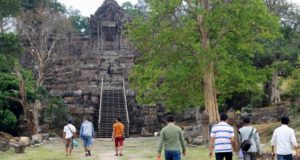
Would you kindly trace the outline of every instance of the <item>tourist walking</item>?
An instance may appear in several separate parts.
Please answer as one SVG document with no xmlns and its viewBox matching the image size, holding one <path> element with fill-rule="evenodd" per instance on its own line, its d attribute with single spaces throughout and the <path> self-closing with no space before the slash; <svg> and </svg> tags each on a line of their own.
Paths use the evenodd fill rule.
<svg viewBox="0 0 300 160">
<path fill-rule="evenodd" d="M 63 140 L 65 144 L 65 148 L 66 156 L 70 156 L 72 152 L 73 148 L 73 138 L 77 137 L 76 136 L 76 127 L 73 125 L 71 120 L 68 120 L 68 123 L 65 127 L 64 125 L 63 134 Z"/>
<path fill-rule="evenodd" d="M 251 126 L 249 117 L 246 117 L 242 119 L 244 124 L 243 127 L 239 129 L 239 133 L 238 135 L 241 148 L 241 149 L 243 152 L 243 159 L 246 160 L 255 160 L 257 159 L 257 155 L 259 155 L 261 150 L 260 149 L 260 138 L 256 128 Z"/>
<path fill-rule="evenodd" d="M 210 138 L 209 157 L 212 158 L 213 154 L 213 150 L 215 153 L 216 160 L 226 160 L 232 160 L 233 155 L 233 151 L 236 151 L 236 143 L 235 139 L 234 128 L 227 123 L 228 118 L 227 114 L 222 113 L 220 116 L 221 122 L 213 126 L 211 131 Z"/>
<path fill-rule="evenodd" d="M 87 116 L 84 116 L 83 121 L 82 125 L 81 123 L 80 133 L 80 137 L 83 141 L 84 148 L 85 152 L 85 156 L 91 156 L 91 147 L 93 143 L 93 137 L 95 137 L 95 134 L 93 125 L 89 120 Z"/>
<path fill-rule="evenodd" d="M 112 139 L 114 140 L 115 144 L 115 152 L 116 150 L 115 156 L 123 156 L 122 152 L 123 146 L 123 142 L 125 138 L 124 131 L 124 126 L 121 122 L 121 119 L 119 118 L 118 117 L 115 121 L 115 125 L 114 123 L 113 128 Z"/>
<path fill-rule="evenodd" d="M 183 133 L 181 128 L 175 125 L 175 120 L 173 116 L 169 116 L 168 118 L 167 116 L 167 122 L 168 124 L 161 130 L 160 137 L 160 142 L 158 150 L 158 154 L 157 159 L 160 159 L 161 157 L 161 152 L 164 145 L 165 156 L 165 160 L 181 160 L 181 149 L 184 156 L 186 153 L 186 148 L 184 140 Z"/>
<path fill-rule="evenodd" d="M 274 130 L 274 132 L 271 140 L 272 152 L 274 158 L 276 154 L 278 160 L 293 160 L 293 147 L 297 153 L 297 143 L 294 130 L 288 126 L 289 122 L 289 118 L 285 116 L 281 118 L 281 121 L 282 125 Z M 276 152 L 275 150 L 276 148 Z"/>
</svg>

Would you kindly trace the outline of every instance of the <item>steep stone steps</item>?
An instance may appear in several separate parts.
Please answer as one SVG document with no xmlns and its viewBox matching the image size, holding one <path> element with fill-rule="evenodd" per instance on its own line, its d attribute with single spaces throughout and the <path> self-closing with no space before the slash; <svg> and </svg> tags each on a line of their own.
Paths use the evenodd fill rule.
<svg viewBox="0 0 300 160">
<path fill-rule="evenodd" d="M 122 89 L 117 89 L 113 90 L 103 90 L 102 93 L 102 100 L 100 118 L 100 122 L 98 125 L 98 137 L 103 138 L 109 138 L 112 136 L 113 126 L 114 123 L 116 118 L 121 118 L 123 125 L 124 123 L 126 136 L 128 136 L 127 132 L 128 134 L 129 125 L 127 122 L 127 114 L 125 102 L 124 93 Z"/>
</svg>

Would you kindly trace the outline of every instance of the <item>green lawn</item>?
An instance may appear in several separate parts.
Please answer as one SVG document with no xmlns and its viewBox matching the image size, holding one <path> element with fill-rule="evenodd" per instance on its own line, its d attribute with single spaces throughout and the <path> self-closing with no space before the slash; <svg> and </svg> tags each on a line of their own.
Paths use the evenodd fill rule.
<svg viewBox="0 0 300 160">
<path fill-rule="evenodd" d="M 64 153 L 63 146 L 61 142 L 48 143 L 43 145 L 39 147 L 34 147 L 36 148 L 30 147 L 26 148 L 26 152 L 23 154 L 15 154 L 12 150 L 4 153 L 0 153 L 0 160 L 67 160 L 81 160 L 85 159 L 92 160 L 155 160 L 157 150 L 158 142 L 158 138 L 131 138 L 126 140 L 124 154 L 123 158 L 118 158 L 114 156 L 114 150 L 112 141 L 108 140 L 97 140 L 93 148 L 92 157 L 88 158 L 84 157 L 83 152 L 81 147 L 74 149 L 74 154 L 70 157 L 66 157 Z M 208 150 L 204 147 L 188 147 L 186 157 L 183 158 L 183 160 L 208 160 Z"/>
</svg>

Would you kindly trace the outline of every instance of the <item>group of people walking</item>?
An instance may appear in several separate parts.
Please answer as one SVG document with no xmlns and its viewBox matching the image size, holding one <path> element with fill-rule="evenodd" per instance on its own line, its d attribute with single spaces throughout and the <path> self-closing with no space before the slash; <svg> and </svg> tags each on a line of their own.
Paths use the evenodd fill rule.
<svg viewBox="0 0 300 160">
<path fill-rule="evenodd" d="M 248 117 L 243 118 L 244 126 L 238 130 L 238 142 L 236 142 L 235 137 L 235 133 L 233 127 L 227 123 L 228 116 L 225 113 L 220 115 L 221 122 L 213 126 L 210 136 L 210 152 L 209 156 L 212 157 L 214 151 L 216 160 L 232 160 L 233 152 L 237 153 L 241 159 L 248 160 L 256 160 L 261 153 L 260 138 L 258 132 L 250 123 L 250 118 Z M 295 133 L 293 129 L 288 126 L 289 122 L 289 118 L 285 116 L 281 118 L 281 123 L 282 125 L 274 130 L 271 141 L 272 157 L 278 160 L 294 160 L 293 154 L 297 152 L 297 143 Z M 238 151 L 238 147 L 238 143 L 240 150 Z"/>
<path fill-rule="evenodd" d="M 91 156 L 91 147 L 93 144 L 95 133 L 93 125 L 93 123 L 89 121 L 88 116 L 84 116 L 83 121 L 80 128 L 79 137 L 83 142 L 84 152 L 85 150 L 85 156 Z M 64 125 L 63 134 L 63 140 L 65 144 L 65 148 L 66 156 L 70 156 L 72 152 L 73 148 L 77 142 L 76 137 L 77 139 L 77 134 L 76 127 L 73 125 L 71 120 L 69 120 L 67 125 L 65 127 Z M 123 142 L 125 138 L 124 130 L 124 126 L 121 122 L 121 118 L 116 118 L 114 125 L 113 124 L 112 140 L 115 141 L 115 149 L 116 153 L 115 156 L 123 156 L 122 151 L 123 146 Z"/>
<path fill-rule="evenodd" d="M 236 135 L 234 128 L 227 123 L 228 117 L 226 114 L 221 114 L 220 117 L 221 121 L 213 126 L 210 133 L 209 154 L 210 160 L 214 155 L 216 160 L 232 160 L 234 153 L 237 153 L 242 160 L 257 160 L 257 156 L 261 154 L 261 147 L 259 134 L 256 128 L 251 125 L 250 118 L 248 117 L 243 118 L 243 127 L 238 130 Z M 186 152 L 186 145 L 184 139 L 183 132 L 181 128 L 175 124 L 175 120 L 173 116 L 169 116 L 167 119 L 167 125 L 160 131 L 160 141 L 158 151 L 157 160 L 161 160 L 161 153 L 164 147 L 165 160 L 181 160 L 182 155 L 185 156 Z M 289 117 L 282 117 L 281 120 L 282 125 L 274 130 L 271 142 L 272 156 L 277 158 L 279 160 L 294 160 L 293 153 L 297 153 L 297 147 L 298 147 L 294 130 L 288 126 L 289 122 Z M 85 156 L 91 156 L 91 147 L 93 143 L 93 138 L 95 135 L 93 124 L 85 116 L 80 128 L 79 136 L 83 141 Z M 122 156 L 123 142 L 125 138 L 124 131 L 124 126 L 121 122 L 121 118 L 117 118 L 113 126 L 112 138 L 115 143 L 115 156 Z M 69 124 L 64 127 L 63 133 L 63 137 L 65 144 L 66 156 L 71 155 L 73 147 L 76 142 L 76 127 L 69 120 Z"/>
<path fill-rule="evenodd" d="M 228 118 L 227 114 L 221 114 L 220 117 L 221 121 L 212 127 L 210 134 L 209 151 L 209 159 L 213 159 L 214 155 L 216 160 L 232 160 L 235 152 L 241 159 L 246 160 L 257 160 L 259 155 L 261 154 L 261 147 L 259 134 L 256 128 L 252 127 L 250 122 L 250 118 L 248 117 L 243 118 L 243 127 L 238 130 L 236 135 L 234 128 L 227 123 Z M 295 160 L 293 156 L 294 153 L 297 153 L 297 143 L 295 133 L 293 129 L 288 126 L 289 122 L 289 117 L 282 117 L 281 120 L 282 125 L 274 130 L 273 135 L 271 141 L 272 157 L 278 160 Z M 160 137 L 160 143 L 158 151 L 157 159 L 160 160 L 161 156 L 162 147 L 165 146 L 165 160 L 181 160 L 181 154 L 186 155 L 186 149 L 182 131 L 180 127 L 176 126 L 174 118 L 171 116 L 167 118 L 168 125 L 162 129 Z M 238 147 L 240 149 L 238 152 Z"/>
</svg>

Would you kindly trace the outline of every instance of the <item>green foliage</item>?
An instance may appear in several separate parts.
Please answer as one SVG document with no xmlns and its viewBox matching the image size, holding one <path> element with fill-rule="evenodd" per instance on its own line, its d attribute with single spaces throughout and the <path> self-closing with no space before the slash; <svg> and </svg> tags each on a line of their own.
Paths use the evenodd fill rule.
<svg viewBox="0 0 300 160">
<path fill-rule="evenodd" d="M 290 87 L 289 93 L 293 101 L 295 98 L 299 98 L 300 96 L 300 69 L 297 69 L 293 71 L 292 78 L 293 80 Z"/>
<path fill-rule="evenodd" d="M 253 66 L 253 61 L 256 54 L 265 54 L 265 44 L 260 42 L 272 40 L 279 36 L 279 26 L 278 19 L 270 14 L 264 3 L 260 0 L 245 1 L 241 0 L 230 1 L 227 5 L 223 2 L 215 0 L 210 1 L 212 7 L 208 10 L 193 1 L 189 1 L 193 4 L 187 4 L 180 0 L 163 1 L 155 0 L 150 0 L 146 2 L 150 6 L 146 21 L 143 16 L 135 20 L 128 27 L 128 33 L 130 38 L 138 49 L 141 55 L 137 60 L 130 78 L 131 85 L 135 90 L 137 94 L 137 98 L 140 103 L 148 103 L 161 102 L 171 109 L 179 110 L 185 107 L 192 106 L 201 106 L 203 103 L 203 74 L 208 64 L 213 63 L 215 70 L 218 97 L 221 102 L 233 94 L 248 92 L 258 94 L 262 93 L 261 85 L 266 79 L 266 70 L 260 70 Z M 201 34 L 199 26 L 209 31 L 209 39 L 208 48 L 203 48 L 202 43 Z M 200 16 L 203 23 L 199 24 Z"/>
<path fill-rule="evenodd" d="M 82 16 L 79 10 L 77 10 L 69 9 L 68 14 L 69 14 L 69 18 L 76 32 L 80 33 L 81 32 L 87 34 L 89 34 L 89 24 L 88 17 L 86 17 Z"/>
<path fill-rule="evenodd" d="M 126 14 L 130 16 L 130 17 L 134 19 L 134 18 L 138 18 L 138 17 L 142 16 L 142 12 L 137 6 L 133 6 L 131 2 L 127 1 L 129 2 L 124 2 L 121 7 L 122 7 Z"/>
<path fill-rule="evenodd" d="M 0 71 L 5 72 L 12 71 L 13 67 L 16 65 L 16 61 L 17 59 L 21 54 L 23 50 L 20 42 L 16 35 L 12 33 L 0 33 Z"/>
<path fill-rule="evenodd" d="M 62 4 L 56 0 L 22 0 L 22 1 L 21 5 L 23 10 L 34 10 L 38 8 L 39 7 L 44 6 L 48 6 L 52 9 L 57 12 L 66 13 L 66 7 Z"/>
<path fill-rule="evenodd" d="M 21 3 L 21 0 L 0 0 L 0 22 L 4 17 L 15 16 L 20 12 Z"/>
<path fill-rule="evenodd" d="M 16 103 L 11 101 L 6 98 L 9 97 L 16 97 L 18 96 L 19 82 L 16 76 L 10 73 L 6 73 L 0 72 L 0 110 L 6 109 L 11 107 L 10 106 L 16 105 Z"/>
<path fill-rule="evenodd" d="M 0 33 L 0 93 L 0 130 L 12 133 L 14 130 L 17 123 L 17 118 L 23 111 L 20 104 L 11 98 L 19 99 L 19 85 L 20 83 L 18 78 L 15 74 L 15 68 L 21 68 L 18 62 L 18 59 L 21 54 L 23 50 L 20 43 L 19 39 L 12 33 Z M 31 71 L 23 69 L 20 69 L 22 75 L 24 80 L 25 86 L 25 92 L 26 90 L 28 100 L 32 102 L 37 98 L 36 94 L 35 83 Z"/>
<path fill-rule="evenodd" d="M 10 110 L 6 109 L 7 110 L 0 110 L 0 120 L 1 118 L 0 125 L 0 131 L 13 131 L 15 128 L 17 123 L 17 119 L 14 113 L 13 114 Z"/>
<path fill-rule="evenodd" d="M 50 128 L 54 128 L 63 127 L 67 118 L 67 108 L 64 102 L 61 97 L 51 95 L 47 90 L 47 89 L 43 87 L 39 87 L 39 99 L 43 100 L 42 104 L 43 102 L 47 106 L 43 109 L 42 114 L 43 115 L 41 120 L 44 124 L 45 123 L 49 124 Z"/>
<path fill-rule="evenodd" d="M 266 45 L 266 49 L 264 54 L 256 54 L 254 62 L 255 66 L 260 68 L 267 67 L 271 69 L 269 79 L 271 79 L 271 74 L 275 71 L 279 73 L 279 75 L 285 77 L 289 76 L 292 72 L 299 56 L 300 47 L 299 44 L 300 35 L 299 33 L 300 25 L 299 20 L 300 15 L 299 8 L 286 0 L 274 2 L 273 6 L 269 6 L 270 10 L 280 18 L 280 24 L 281 22 L 280 31 L 281 35 L 274 41 L 263 41 Z"/>
</svg>

